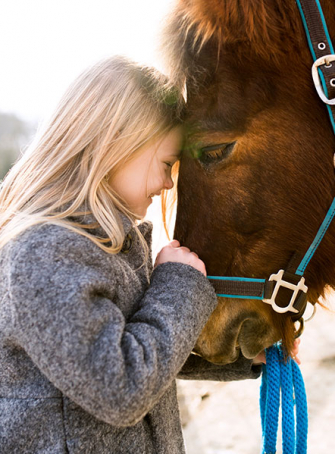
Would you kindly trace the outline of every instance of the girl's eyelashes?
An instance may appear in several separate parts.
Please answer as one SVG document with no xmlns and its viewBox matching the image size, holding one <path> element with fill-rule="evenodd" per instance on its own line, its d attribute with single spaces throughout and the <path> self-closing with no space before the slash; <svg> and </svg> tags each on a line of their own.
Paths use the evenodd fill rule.
<svg viewBox="0 0 335 454">
<path fill-rule="evenodd" d="M 169 162 L 164 162 L 164 165 L 165 163 L 168 167 L 172 168 L 173 166 L 173 164 Z"/>
</svg>

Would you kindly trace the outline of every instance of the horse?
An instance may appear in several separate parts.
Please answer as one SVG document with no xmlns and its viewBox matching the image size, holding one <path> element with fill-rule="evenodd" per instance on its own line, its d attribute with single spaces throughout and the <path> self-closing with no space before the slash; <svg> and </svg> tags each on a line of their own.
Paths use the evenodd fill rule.
<svg viewBox="0 0 335 454">
<path fill-rule="evenodd" d="M 199 255 L 205 264 L 209 275 L 265 278 L 286 266 L 295 252 L 306 253 L 335 195 L 334 162 L 335 140 L 326 109 L 316 93 L 311 76 L 312 61 L 300 15 L 295 0 L 178 0 L 172 11 L 164 32 L 163 47 L 172 83 L 185 88 L 187 100 L 184 150 L 179 168 L 177 212 L 174 237 Z M 231 364 L 242 354 L 248 359 L 254 358 L 263 350 L 281 339 L 287 353 L 292 349 L 297 327 L 290 314 L 278 314 L 262 301 L 219 297 L 217 306 L 203 330 L 194 348 L 194 353 L 215 364 Z M 332 223 L 306 270 L 307 297 L 314 306 L 329 288 L 335 288 L 335 224 Z M 331 39 L 335 43 L 335 1 L 321 0 Z"/>
</svg>

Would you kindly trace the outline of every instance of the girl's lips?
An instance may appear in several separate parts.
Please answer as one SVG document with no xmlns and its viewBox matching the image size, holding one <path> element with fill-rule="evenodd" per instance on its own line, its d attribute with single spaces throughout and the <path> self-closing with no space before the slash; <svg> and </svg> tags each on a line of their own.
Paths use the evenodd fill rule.
<svg viewBox="0 0 335 454">
<path fill-rule="evenodd" d="M 149 196 L 149 198 L 153 198 L 155 196 L 160 196 L 161 195 L 161 191 L 156 193 L 151 193 Z"/>
</svg>

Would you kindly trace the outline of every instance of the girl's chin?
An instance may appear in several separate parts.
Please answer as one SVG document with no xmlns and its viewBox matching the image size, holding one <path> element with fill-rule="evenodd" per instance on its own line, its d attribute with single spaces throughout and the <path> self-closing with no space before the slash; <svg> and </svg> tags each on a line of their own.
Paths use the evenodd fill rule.
<svg viewBox="0 0 335 454">
<path fill-rule="evenodd" d="M 152 203 L 153 202 L 152 198 L 148 198 L 148 201 L 147 206 L 138 207 L 138 208 L 134 210 L 134 211 L 138 217 L 142 219 L 146 216 L 147 212 L 147 210 Z"/>
<path fill-rule="evenodd" d="M 148 196 L 145 203 L 143 199 L 143 203 L 140 207 L 138 204 L 135 208 L 135 206 L 130 206 L 130 209 L 137 218 L 142 219 L 146 216 L 149 206 L 153 203 L 153 198 Z"/>
</svg>

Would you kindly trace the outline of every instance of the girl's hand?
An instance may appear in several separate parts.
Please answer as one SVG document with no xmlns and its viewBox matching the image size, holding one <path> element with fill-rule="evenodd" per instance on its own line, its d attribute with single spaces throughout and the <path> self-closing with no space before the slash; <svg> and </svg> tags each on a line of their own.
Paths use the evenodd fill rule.
<svg viewBox="0 0 335 454">
<path fill-rule="evenodd" d="M 154 267 L 166 262 L 177 262 L 187 264 L 191 266 L 207 276 L 205 265 L 199 258 L 197 254 L 191 251 L 186 247 L 181 247 L 178 240 L 172 240 L 167 246 L 163 247 L 157 255 Z"/>
<path fill-rule="evenodd" d="M 299 366 L 301 363 L 301 361 L 299 357 L 297 356 L 299 352 L 299 347 L 301 340 L 302 339 L 298 338 L 294 341 L 294 345 L 293 348 L 291 352 L 291 358 L 296 361 Z M 266 360 L 265 351 L 263 351 L 253 359 L 253 364 L 259 364 L 263 363 L 266 364 Z"/>
</svg>

